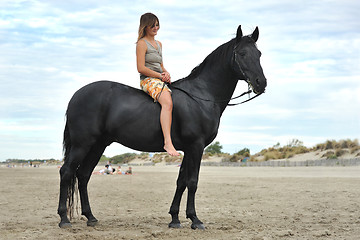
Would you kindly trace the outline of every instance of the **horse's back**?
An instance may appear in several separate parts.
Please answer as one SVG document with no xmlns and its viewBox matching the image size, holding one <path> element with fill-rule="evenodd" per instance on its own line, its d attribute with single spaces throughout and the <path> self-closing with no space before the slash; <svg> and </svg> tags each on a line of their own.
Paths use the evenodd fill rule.
<svg viewBox="0 0 360 240">
<path fill-rule="evenodd" d="M 139 150 L 144 146 L 138 146 L 139 138 L 148 143 L 154 142 L 154 139 L 162 139 L 159 116 L 160 116 L 160 105 L 155 103 L 152 98 L 141 90 L 120 83 L 108 81 L 98 81 L 87 85 L 78 90 L 73 96 L 69 103 L 67 111 L 67 123 L 74 138 L 79 142 L 86 141 L 86 138 L 104 136 L 112 141 L 116 141 L 126 146 Z M 146 131 L 145 137 L 142 131 Z"/>
<path fill-rule="evenodd" d="M 104 81 L 97 81 L 84 86 L 74 93 L 69 103 L 68 107 L 68 111 L 76 111 L 80 110 L 84 111 L 89 109 L 96 110 L 94 107 L 100 107 L 100 105 L 104 105 L 109 106 L 109 101 L 116 96 L 124 98 L 128 97 L 135 96 L 142 98 L 146 97 L 141 90 L 133 88 L 133 87 L 116 82 L 103 80 Z"/>
</svg>

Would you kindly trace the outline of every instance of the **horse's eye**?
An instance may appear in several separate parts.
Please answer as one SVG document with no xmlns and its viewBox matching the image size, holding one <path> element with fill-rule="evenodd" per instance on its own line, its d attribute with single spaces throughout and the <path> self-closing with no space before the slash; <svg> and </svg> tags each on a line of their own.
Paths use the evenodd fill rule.
<svg viewBox="0 0 360 240">
<path fill-rule="evenodd" d="M 242 51 L 238 53 L 241 57 L 244 57 L 246 54 L 246 52 L 244 51 Z"/>
</svg>

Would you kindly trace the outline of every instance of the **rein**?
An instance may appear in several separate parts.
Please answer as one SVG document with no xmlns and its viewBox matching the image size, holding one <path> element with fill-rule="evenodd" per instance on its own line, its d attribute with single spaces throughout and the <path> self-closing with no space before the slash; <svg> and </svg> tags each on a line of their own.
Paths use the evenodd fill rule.
<svg viewBox="0 0 360 240">
<path fill-rule="evenodd" d="M 175 86 L 171 86 L 171 88 L 179 90 L 185 93 L 189 96 L 193 98 L 195 98 L 204 101 L 216 103 L 221 103 L 230 101 L 241 97 L 252 92 L 253 91 L 249 89 L 248 91 L 243 93 L 238 96 L 229 99 L 219 100 L 214 100 L 202 98 L 194 95 L 181 88 Z M 261 93 L 239 103 L 231 104 L 228 103 L 227 105 L 230 106 L 234 106 L 242 104 L 247 102 L 261 95 L 263 93 Z M 164 85 L 166 84 L 165 82 Z"/>
<path fill-rule="evenodd" d="M 263 93 L 259 93 L 261 94 L 258 94 L 250 98 L 239 103 L 231 104 L 226 104 L 229 106 L 234 106 L 242 104 L 247 102 L 261 95 Z M 250 91 L 244 93 L 241 95 L 237 97 L 236 98 L 240 97 L 245 94 L 248 93 L 250 94 L 251 90 L 248 90 Z"/>
</svg>

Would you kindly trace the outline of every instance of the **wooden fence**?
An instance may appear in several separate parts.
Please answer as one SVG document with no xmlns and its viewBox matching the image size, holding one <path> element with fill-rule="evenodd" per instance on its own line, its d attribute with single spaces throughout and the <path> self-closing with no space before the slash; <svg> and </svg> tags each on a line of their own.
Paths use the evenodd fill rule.
<svg viewBox="0 0 360 240">
<path fill-rule="evenodd" d="M 281 160 L 277 160 L 257 162 L 250 162 L 252 161 L 244 162 L 202 162 L 201 165 L 204 166 L 217 166 L 240 167 L 293 167 L 328 166 L 360 166 L 360 158 L 353 158 L 351 159 L 329 159 L 311 160 L 301 161 Z"/>
</svg>

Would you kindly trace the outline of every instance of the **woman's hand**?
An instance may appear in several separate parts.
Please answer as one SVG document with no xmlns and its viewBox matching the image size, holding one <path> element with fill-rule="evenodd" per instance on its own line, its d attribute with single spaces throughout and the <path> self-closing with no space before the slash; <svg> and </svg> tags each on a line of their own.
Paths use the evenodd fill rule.
<svg viewBox="0 0 360 240">
<path fill-rule="evenodd" d="M 163 72 L 162 74 L 161 72 L 162 80 L 162 81 L 167 83 L 171 83 L 171 77 L 169 73 L 167 72 Z"/>
</svg>

